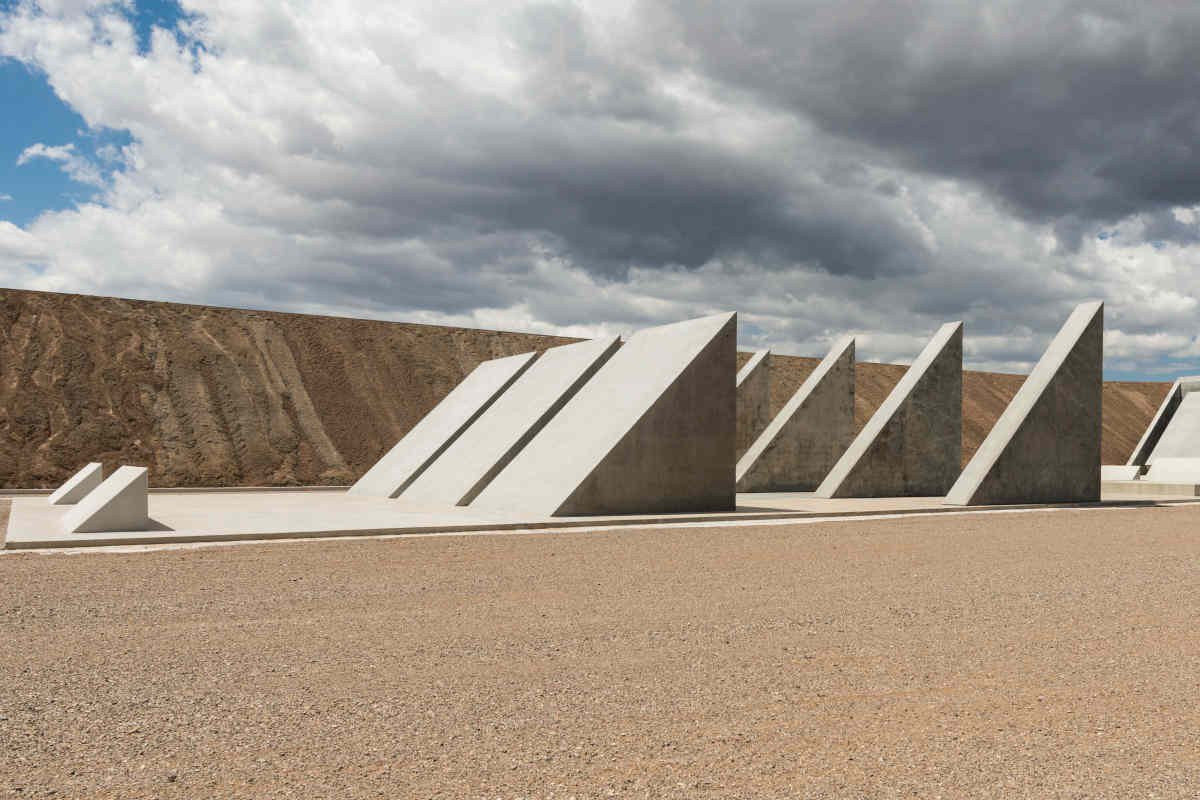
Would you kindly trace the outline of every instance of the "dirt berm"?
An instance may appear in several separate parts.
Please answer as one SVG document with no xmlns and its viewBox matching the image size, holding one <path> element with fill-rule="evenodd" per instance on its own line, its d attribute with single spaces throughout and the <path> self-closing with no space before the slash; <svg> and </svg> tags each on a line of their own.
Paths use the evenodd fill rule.
<svg viewBox="0 0 1200 800">
<path fill-rule="evenodd" d="M 480 361 L 575 341 L 563 337 L 0 289 L 0 488 L 55 487 L 87 461 L 103 461 L 108 471 L 120 464 L 148 465 L 154 486 L 345 484 L 359 476 Z M 1169 387 L 1169 383 L 1105 383 L 1103 462 L 1122 464 Z M 963 455 L 965 464 L 1022 382 L 1023 376 L 968 371 L 964 376 Z M 859 363 L 856 387 L 856 422 L 863 425 L 904 372 L 902 366 Z M 817 362 L 814 358 L 772 357 L 772 414 L 779 409 Z"/>
</svg>

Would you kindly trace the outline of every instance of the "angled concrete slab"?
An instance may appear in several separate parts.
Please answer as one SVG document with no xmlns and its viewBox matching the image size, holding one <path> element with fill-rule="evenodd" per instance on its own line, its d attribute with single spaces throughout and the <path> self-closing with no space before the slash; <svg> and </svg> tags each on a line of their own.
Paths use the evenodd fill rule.
<svg viewBox="0 0 1200 800">
<path fill-rule="evenodd" d="M 945 502 L 951 505 L 984 505 L 1018 503 L 1092 502 L 1100 500 L 1100 465 L 1103 349 L 1103 302 L 1096 301 L 1077 306 L 952 487 Z"/>
<path fill-rule="evenodd" d="M 66 505 L 78 503 L 84 497 L 94 489 L 100 485 L 103 480 L 103 467 L 101 463 L 91 462 L 81 469 L 65 482 L 49 496 L 48 503 L 52 505 Z"/>
<path fill-rule="evenodd" d="M 855 337 L 847 336 L 837 342 L 738 462 L 736 468 L 736 487 L 738 492 L 810 491 L 816 489 L 854 439 Z"/>
<path fill-rule="evenodd" d="M 507 510 L 556 516 L 661 512 L 722 511 L 734 508 L 736 313 L 727 313 L 639 331 L 631 337 L 471 504 L 471 508 Z"/>
<path fill-rule="evenodd" d="M 511 386 L 418 477 L 399 495 L 402 500 L 427 504 L 466 505 L 478 495 L 486 486 L 551 419 L 620 347 L 619 337 L 611 337 L 547 349 Z"/>
<path fill-rule="evenodd" d="M 1128 459 L 1127 465 L 1147 466 L 1150 462 L 1151 457 L 1175 415 L 1186 394 L 1196 393 L 1200 397 L 1200 376 L 1179 377 L 1173 384 L 1141 438 Z M 1193 454 L 1200 455 L 1200 441 Z M 1176 448 L 1177 444 L 1168 444 L 1168 451 Z M 1193 423 L 1185 426 L 1195 428 Z M 1183 438 L 1177 436 L 1169 438 Z"/>
<path fill-rule="evenodd" d="M 941 327 L 818 487 L 817 496 L 827 498 L 943 495 L 953 483 L 960 470 L 961 448 L 962 322 L 951 322 Z"/>
<path fill-rule="evenodd" d="M 348 491 L 353 495 L 395 498 L 414 480 L 482 414 L 533 362 L 538 353 L 531 352 L 482 362 L 433 408 L 386 454 L 361 477 Z"/>
<path fill-rule="evenodd" d="M 769 386 L 770 349 L 754 351 L 752 356 L 736 374 L 736 403 L 737 425 L 735 458 L 740 458 L 750 447 L 770 422 L 769 413 L 770 398 Z"/>
<path fill-rule="evenodd" d="M 148 469 L 143 467 L 121 466 L 111 475 L 66 513 L 62 520 L 62 527 L 66 533 L 90 533 L 146 530 L 149 526 L 148 505 Z"/>
</svg>

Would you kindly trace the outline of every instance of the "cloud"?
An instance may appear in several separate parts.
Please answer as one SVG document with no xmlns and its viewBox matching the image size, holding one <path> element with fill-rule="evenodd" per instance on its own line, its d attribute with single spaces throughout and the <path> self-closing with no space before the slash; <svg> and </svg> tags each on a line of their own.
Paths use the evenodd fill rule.
<svg viewBox="0 0 1200 800">
<path fill-rule="evenodd" d="M 10 201 L 13 199 L 11 195 L 3 193 L 0 193 L 0 201 Z"/>
<path fill-rule="evenodd" d="M 1125 364 L 1176 358 L 1196 336 L 1200 162 L 1193 150 L 1199 102 L 1189 88 L 1198 58 L 1185 43 L 1200 17 L 1185 7 L 1099 8 L 1027 2 L 872 4 L 862 8 L 774 0 L 550 2 L 468 0 L 443 7 L 364 2 L 231 4 L 196 0 L 174 30 L 137 31 L 120 4 L 18 4 L 0 18 L 0 53 L 44 71 L 56 93 L 80 113 L 92 131 L 128 130 L 132 143 L 85 158 L 73 144 L 30 143 L 19 159 L 48 158 L 100 192 L 72 209 L 42 214 L 22 232 L 47 268 L 6 273 L 10 285 L 576 334 L 611 333 L 731 307 L 741 312 L 742 344 L 817 356 L 841 332 L 859 332 L 864 358 L 910 361 L 942 321 L 965 319 L 967 361 L 977 367 L 1027 370 L 1077 301 L 1107 298 L 1109 340 Z"/>
</svg>

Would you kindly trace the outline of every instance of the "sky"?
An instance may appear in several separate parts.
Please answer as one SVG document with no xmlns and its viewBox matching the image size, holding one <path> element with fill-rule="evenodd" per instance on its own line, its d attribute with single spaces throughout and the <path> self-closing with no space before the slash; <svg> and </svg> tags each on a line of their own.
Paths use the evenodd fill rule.
<svg viewBox="0 0 1200 800">
<path fill-rule="evenodd" d="M 819 357 L 844 333 L 857 334 L 859 358 L 908 364 L 942 322 L 964 319 L 967 368 L 1027 373 L 1077 302 L 1104 299 L 1106 379 L 1168 380 L 1200 370 L 1200 6 L 1195 3 L 919 0 L 841 3 L 800 0 L 468 0 L 379 3 L 375 0 L 0 1 L 0 286 L 582 336 L 626 334 L 638 328 L 728 310 L 739 311 L 739 344 Z"/>
</svg>

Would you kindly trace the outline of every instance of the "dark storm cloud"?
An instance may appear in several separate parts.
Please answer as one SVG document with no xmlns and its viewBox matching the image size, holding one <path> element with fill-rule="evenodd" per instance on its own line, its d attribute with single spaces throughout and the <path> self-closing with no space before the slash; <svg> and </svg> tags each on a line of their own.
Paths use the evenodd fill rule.
<svg viewBox="0 0 1200 800">
<path fill-rule="evenodd" d="M 910 168 L 969 180 L 993 193 L 1028 220 L 1056 222 L 1065 245 L 1076 246 L 1084 229 L 1142 211 L 1200 202 L 1200 47 L 1200 6 L 1190 3 L 941 2 L 881 2 L 842 4 L 785 0 L 751 0 L 733 5 L 713 0 L 646 0 L 647 35 L 673 43 L 659 48 L 668 64 L 688 66 L 817 122 L 824 130 L 888 152 Z M 1177 227 L 1175 235 L 1194 235 Z"/>
</svg>

